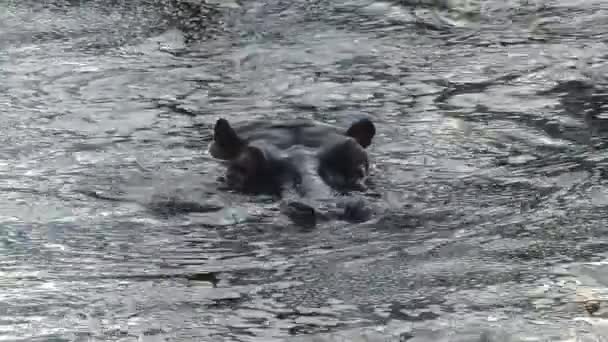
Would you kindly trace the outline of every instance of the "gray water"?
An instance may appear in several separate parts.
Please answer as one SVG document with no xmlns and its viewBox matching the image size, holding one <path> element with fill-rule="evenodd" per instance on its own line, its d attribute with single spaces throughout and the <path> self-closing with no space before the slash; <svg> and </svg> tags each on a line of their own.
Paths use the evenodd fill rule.
<svg viewBox="0 0 608 342">
<path fill-rule="evenodd" d="M 0 341 L 351 341 L 600 341 L 608 338 L 604 306 L 591 317 L 583 308 L 583 298 L 604 299 L 607 289 L 607 135 L 608 7 L 604 1 L 483 1 L 470 13 L 456 1 L 373 2 L 368 0 L 254 1 L 220 4 L 222 20 L 211 24 L 213 38 L 184 41 L 185 27 L 164 22 L 163 9 L 148 2 L 40 2 L 0 1 L 0 189 Z M 378 134 L 371 148 L 376 215 L 366 223 L 326 222 L 311 230 L 295 226 L 279 212 L 278 202 L 215 190 L 222 166 L 206 154 L 212 125 L 219 116 L 233 120 L 304 117 L 345 124 L 365 114 L 376 122 Z"/>
</svg>

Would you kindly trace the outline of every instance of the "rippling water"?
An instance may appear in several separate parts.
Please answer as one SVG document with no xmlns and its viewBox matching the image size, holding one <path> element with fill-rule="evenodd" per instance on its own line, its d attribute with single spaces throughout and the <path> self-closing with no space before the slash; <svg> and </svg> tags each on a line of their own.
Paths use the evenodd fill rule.
<svg viewBox="0 0 608 342">
<path fill-rule="evenodd" d="M 581 298 L 603 299 L 608 285 L 606 273 L 608 206 L 607 164 L 608 6 L 604 1 L 424 1 L 374 2 L 366 0 L 289 2 L 278 0 L 220 3 L 223 26 L 211 39 L 185 41 L 182 31 L 163 20 L 163 7 L 143 0 L 130 2 L 0 2 L 0 184 L 3 195 L 0 208 L 0 339 L 9 341 L 397 341 L 599 341 L 607 337 L 604 306 L 591 317 L 583 308 Z M 275 202 L 214 190 L 222 167 L 205 153 L 213 123 L 220 115 L 231 119 L 307 117 L 344 124 L 366 113 L 377 123 L 378 137 L 371 149 L 378 213 L 373 220 L 359 225 L 331 221 L 311 230 L 290 225 Z"/>
</svg>

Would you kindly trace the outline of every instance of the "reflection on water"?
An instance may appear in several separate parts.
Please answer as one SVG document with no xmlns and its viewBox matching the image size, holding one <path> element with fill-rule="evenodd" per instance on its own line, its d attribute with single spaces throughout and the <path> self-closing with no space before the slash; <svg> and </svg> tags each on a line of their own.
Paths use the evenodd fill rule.
<svg viewBox="0 0 608 342">
<path fill-rule="evenodd" d="M 0 336 L 5 340 L 56 341 L 271 341 L 288 339 L 307 341 L 409 341 L 598 340 L 606 336 L 603 301 L 592 317 L 585 311 L 583 298 L 604 299 L 608 187 L 605 181 L 607 88 L 606 6 L 598 1 L 371 2 L 366 0 L 289 2 L 275 1 L 209 4 L 210 19 L 199 14 L 205 9 L 174 10 L 187 3 L 143 1 L 128 2 L 11 2 L 0 4 L 0 157 L 0 186 L 3 192 L 0 209 L 0 269 L 1 281 Z M 372 148 L 376 216 L 363 224 L 328 221 L 311 230 L 291 224 L 275 201 L 217 190 L 222 165 L 205 154 L 213 122 L 221 115 L 230 119 L 310 117 L 327 122 L 346 123 L 367 114 L 376 122 L 378 134 Z"/>
</svg>

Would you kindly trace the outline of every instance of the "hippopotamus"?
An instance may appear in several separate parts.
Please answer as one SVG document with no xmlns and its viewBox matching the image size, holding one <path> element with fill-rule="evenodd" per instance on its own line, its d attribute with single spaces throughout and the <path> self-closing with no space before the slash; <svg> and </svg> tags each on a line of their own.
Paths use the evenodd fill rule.
<svg viewBox="0 0 608 342">
<path fill-rule="evenodd" d="M 366 118 L 355 121 L 346 129 L 308 119 L 300 119 L 281 121 L 257 120 L 233 126 L 223 117 L 216 121 L 213 131 L 213 140 L 208 149 L 210 156 L 228 162 L 224 180 L 227 187 L 236 191 L 253 194 L 272 194 L 282 197 L 285 192 L 296 190 L 300 195 L 307 198 L 327 195 L 333 192 L 348 193 L 352 191 L 363 191 L 367 188 L 364 183 L 369 173 L 369 161 L 366 149 L 371 145 L 376 129 L 372 121 Z M 352 206 L 347 205 L 342 214 L 333 215 L 316 213 L 315 217 L 321 218 L 336 217 L 341 218 L 356 217 L 361 220 L 361 201 L 354 201 Z M 293 202 L 288 211 L 298 217 L 302 217 L 302 213 L 311 213 L 315 210 L 306 204 Z"/>
<path fill-rule="evenodd" d="M 227 182 L 242 190 L 255 183 L 258 191 L 273 190 L 271 183 L 286 181 L 283 176 L 291 174 L 298 168 L 297 161 L 289 160 L 289 156 L 297 155 L 303 150 L 315 151 L 318 175 L 331 187 L 340 190 L 357 189 L 361 190 L 365 188 L 361 182 L 369 173 L 369 164 L 366 148 L 370 146 L 376 131 L 375 126 L 370 119 L 361 119 L 351 124 L 348 129 L 342 131 L 339 127 L 310 120 L 300 119 L 285 122 L 259 121 L 250 122 L 233 128 L 226 119 L 219 118 L 214 126 L 214 139 L 209 148 L 209 154 L 215 158 L 228 161 Z"/>
</svg>

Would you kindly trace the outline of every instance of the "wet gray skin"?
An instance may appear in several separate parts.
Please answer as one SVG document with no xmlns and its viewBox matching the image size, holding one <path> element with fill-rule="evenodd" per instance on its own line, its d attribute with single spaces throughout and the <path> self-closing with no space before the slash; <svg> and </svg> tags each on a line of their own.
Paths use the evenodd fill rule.
<svg viewBox="0 0 608 342">
<path fill-rule="evenodd" d="M 606 87 L 608 22 L 604 1 L 484 1 L 478 14 L 459 12 L 453 2 L 289 1 L 243 1 L 238 8 L 222 1 L 222 18 L 209 25 L 213 40 L 191 34 L 186 45 L 181 30 L 206 27 L 185 20 L 174 30 L 156 2 L 135 0 L 130 2 L 8 1 L 0 3 L 0 176 L 2 191 L 0 242 L 1 301 L 0 338 L 9 341 L 357 341 L 598 341 L 605 335 L 606 241 Z M 281 211 L 281 201 L 216 189 L 225 165 L 206 154 L 213 124 L 219 116 L 242 122 L 256 118 L 282 120 L 303 117 L 341 126 L 366 115 L 374 120 L 378 133 L 368 151 L 372 160 L 370 186 L 379 196 L 366 198 L 377 210 L 370 220 L 358 224 L 331 219 L 309 228 L 293 224 Z M 600 309 L 591 316 L 583 308 L 586 297 L 600 299 Z"/>
</svg>

